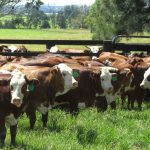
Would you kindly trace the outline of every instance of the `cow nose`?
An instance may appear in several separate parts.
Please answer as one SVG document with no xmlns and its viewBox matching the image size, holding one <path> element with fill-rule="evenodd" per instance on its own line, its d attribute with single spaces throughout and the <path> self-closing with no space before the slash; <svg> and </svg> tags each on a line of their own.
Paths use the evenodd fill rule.
<svg viewBox="0 0 150 150">
<path fill-rule="evenodd" d="M 12 102 L 15 106 L 20 107 L 21 106 L 21 102 L 19 98 L 17 99 L 17 98 L 12 100 L 14 101 Z"/>
<path fill-rule="evenodd" d="M 111 93 L 113 91 L 113 87 L 109 87 L 108 89 L 108 93 Z"/>
<path fill-rule="evenodd" d="M 141 86 L 139 87 L 144 88 L 144 85 L 142 84 L 139 85 Z"/>
<path fill-rule="evenodd" d="M 73 84 L 73 88 L 79 87 L 78 86 L 78 82 L 74 82 Z"/>
</svg>

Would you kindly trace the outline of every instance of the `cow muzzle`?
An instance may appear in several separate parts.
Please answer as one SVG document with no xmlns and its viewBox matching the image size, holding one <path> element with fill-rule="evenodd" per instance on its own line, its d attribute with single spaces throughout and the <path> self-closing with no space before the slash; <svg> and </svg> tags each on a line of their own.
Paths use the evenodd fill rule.
<svg viewBox="0 0 150 150">
<path fill-rule="evenodd" d="M 111 94 L 113 91 L 113 87 L 110 87 L 105 91 L 109 94 Z"/>
<path fill-rule="evenodd" d="M 18 107 L 20 107 L 22 103 L 20 99 L 18 98 L 14 98 L 16 99 L 13 99 L 11 103 L 14 105 Z"/>
</svg>

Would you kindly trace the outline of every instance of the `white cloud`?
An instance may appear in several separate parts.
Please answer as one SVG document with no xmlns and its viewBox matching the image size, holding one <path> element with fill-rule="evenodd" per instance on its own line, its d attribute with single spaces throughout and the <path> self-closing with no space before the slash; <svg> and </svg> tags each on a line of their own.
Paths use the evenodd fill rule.
<svg viewBox="0 0 150 150">
<path fill-rule="evenodd" d="M 46 4 L 59 6 L 70 5 L 74 4 L 77 5 L 84 5 L 84 4 L 88 5 L 92 5 L 95 1 L 96 0 L 40 0 Z"/>
</svg>

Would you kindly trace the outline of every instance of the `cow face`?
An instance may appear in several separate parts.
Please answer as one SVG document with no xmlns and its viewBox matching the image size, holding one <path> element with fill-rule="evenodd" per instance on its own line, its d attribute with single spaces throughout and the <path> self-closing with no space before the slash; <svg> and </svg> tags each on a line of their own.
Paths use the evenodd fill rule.
<svg viewBox="0 0 150 150">
<path fill-rule="evenodd" d="M 72 69 L 65 64 L 62 63 L 62 64 L 57 65 L 57 66 L 59 69 L 62 75 L 64 82 L 64 88 L 63 92 L 60 92 L 56 94 L 56 96 L 64 94 L 67 92 L 71 89 L 73 89 L 77 87 L 78 85 L 77 81 L 75 80 L 73 76 L 73 72 Z"/>
<path fill-rule="evenodd" d="M 34 79 L 30 80 L 27 79 L 25 74 L 24 74 L 18 70 L 17 69 L 12 72 L 12 77 L 10 83 L 11 98 L 11 103 L 17 106 L 18 107 L 20 107 L 23 102 L 24 97 L 26 96 L 35 89 L 35 82 L 33 81 L 38 81 Z"/>
<path fill-rule="evenodd" d="M 140 87 L 146 89 L 150 89 L 150 67 L 144 74 L 144 78 L 140 85 Z"/>
<path fill-rule="evenodd" d="M 114 71 L 112 70 L 116 71 L 118 69 L 111 67 L 101 67 L 101 75 L 100 76 L 102 89 L 107 93 L 112 93 L 113 89 L 113 86 L 111 80 L 112 82 L 112 75 L 111 71 Z"/>
<path fill-rule="evenodd" d="M 97 53 L 104 48 L 102 47 L 104 46 L 86 46 L 89 50 L 90 48 L 90 52 L 93 53 Z"/>
</svg>

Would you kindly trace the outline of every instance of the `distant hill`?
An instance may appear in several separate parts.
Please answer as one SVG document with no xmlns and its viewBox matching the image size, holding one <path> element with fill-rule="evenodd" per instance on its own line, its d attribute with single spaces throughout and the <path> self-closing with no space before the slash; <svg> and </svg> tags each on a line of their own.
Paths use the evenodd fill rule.
<svg viewBox="0 0 150 150">
<path fill-rule="evenodd" d="M 46 5 L 42 5 L 40 9 L 45 13 L 56 13 L 64 8 L 64 6 L 54 6 Z"/>
<path fill-rule="evenodd" d="M 56 13 L 64 8 L 64 6 L 54 6 L 46 5 L 42 5 L 40 9 L 45 13 Z M 15 8 L 16 13 L 18 13 L 24 10 L 25 8 L 25 6 L 23 5 L 17 5 Z M 9 6 L 5 6 L 3 10 L 1 10 L 2 13 L 6 13 L 10 10 Z"/>
</svg>

